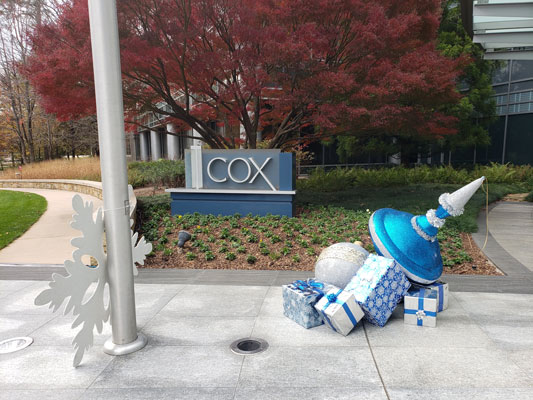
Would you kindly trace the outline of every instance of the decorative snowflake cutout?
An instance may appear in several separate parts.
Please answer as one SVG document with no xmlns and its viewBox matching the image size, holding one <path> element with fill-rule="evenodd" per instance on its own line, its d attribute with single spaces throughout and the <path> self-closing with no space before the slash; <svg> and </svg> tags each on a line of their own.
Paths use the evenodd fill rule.
<svg viewBox="0 0 533 400">
<path fill-rule="evenodd" d="M 107 257 L 104 251 L 103 240 L 104 226 L 102 209 L 98 208 L 95 219 L 93 219 L 93 202 L 84 203 L 80 195 L 75 195 L 72 200 L 72 205 L 75 212 L 71 226 L 82 232 L 82 237 L 72 238 L 71 243 L 77 248 L 73 253 L 73 260 L 66 260 L 64 265 L 68 275 L 53 274 L 49 287 L 39 294 L 35 300 L 36 305 L 48 305 L 55 313 L 66 300 L 65 315 L 71 312 L 76 318 L 72 325 L 73 329 L 81 325 L 80 329 L 72 342 L 76 351 L 72 365 L 76 367 L 80 364 L 85 351 L 93 345 L 94 337 L 93 332 L 96 327 L 98 333 L 102 332 L 103 324 L 108 321 L 110 314 L 110 303 L 105 304 L 104 293 L 107 283 Z M 137 243 L 138 233 L 132 233 L 133 274 L 138 275 L 136 263 L 143 265 L 146 256 L 152 249 L 152 245 L 146 242 L 143 236 Z M 84 255 L 92 256 L 96 260 L 97 266 L 88 266 L 81 261 Z"/>
</svg>

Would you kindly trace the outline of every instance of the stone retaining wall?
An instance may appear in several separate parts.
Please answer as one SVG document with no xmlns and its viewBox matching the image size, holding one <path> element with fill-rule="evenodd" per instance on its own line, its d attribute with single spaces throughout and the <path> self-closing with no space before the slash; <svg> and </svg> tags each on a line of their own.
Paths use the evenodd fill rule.
<svg viewBox="0 0 533 400">
<path fill-rule="evenodd" d="M 77 192 L 92 196 L 102 200 L 103 199 L 101 182 L 90 181 L 86 180 L 74 180 L 52 179 L 12 179 L 10 180 L 0 180 L 0 188 L 27 188 L 44 189 L 61 190 Z M 137 200 L 131 185 L 128 185 L 130 206 L 130 216 L 135 222 Z"/>
</svg>

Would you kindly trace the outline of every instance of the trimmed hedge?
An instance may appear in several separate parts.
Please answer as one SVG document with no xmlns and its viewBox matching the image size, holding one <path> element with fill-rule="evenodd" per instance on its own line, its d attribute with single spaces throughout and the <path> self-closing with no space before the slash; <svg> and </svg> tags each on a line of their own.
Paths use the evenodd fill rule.
<svg viewBox="0 0 533 400">
<path fill-rule="evenodd" d="M 157 161 L 139 162 L 133 162 L 128 164 L 128 181 L 134 188 L 139 187 L 154 185 L 170 187 L 180 187 L 184 186 L 185 180 L 185 171 L 184 162 L 181 160 L 175 161 L 162 159 Z"/>
<path fill-rule="evenodd" d="M 432 167 L 426 166 L 412 168 L 398 167 L 373 169 L 353 168 L 340 168 L 327 172 L 322 169 L 318 168 L 307 179 L 299 180 L 296 189 L 329 192 L 341 191 L 351 187 L 361 186 L 372 187 L 383 187 L 424 183 L 447 184 L 466 184 L 482 176 L 486 177 L 489 183 L 495 183 L 519 185 L 526 191 L 533 189 L 533 168 L 529 166 L 515 166 L 508 164 L 493 164 L 487 166 L 483 165 L 476 166 L 473 170 L 457 169 L 447 166 Z"/>
</svg>

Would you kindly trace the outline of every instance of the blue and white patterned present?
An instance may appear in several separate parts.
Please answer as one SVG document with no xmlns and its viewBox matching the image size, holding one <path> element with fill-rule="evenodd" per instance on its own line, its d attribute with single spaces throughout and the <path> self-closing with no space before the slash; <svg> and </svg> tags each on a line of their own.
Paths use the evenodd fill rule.
<svg viewBox="0 0 533 400">
<path fill-rule="evenodd" d="M 331 286 L 312 279 L 305 280 L 307 281 L 298 280 L 290 284 L 282 286 L 283 301 L 284 315 L 306 328 L 318 326 L 324 323 L 321 315 L 314 307 L 317 302 Z"/>
<path fill-rule="evenodd" d="M 441 281 L 438 281 L 434 283 L 429 285 L 412 284 L 412 288 L 421 288 L 433 290 L 437 291 L 437 311 L 440 312 L 448 308 L 449 296 L 449 289 L 448 284 Z"/>
<path fill-rule="evenodd" d="M 437 311 L 437 291 L 421 288 L 422 289 L 417 288 L 409 291 L 404 298 L 404 323 L 414 325 L 421 326 L 436 327 Z"/>
<path fill-rule="evenodd" d="M 337 332 L 345 336 L 349 334 L 358 323 L 365 315 L 357 303 L 352 293 L 347 292 L 335 287 L 334 287 L 329 290 L 325 296 L 321 298 L 315 306 L 316 309 L 321 312 L 328 326 Z"/>
<path fill-rule="evenodd" d="M 389 319 L 397 305 L 409 289 L 410 283 L 398 264 L 394 260 L 376 255 L 377 254 L 371 254 L 346 287 L 345 290 L 353 293 L 357 302 L 363 310 L 366 318 L 370 323 L 383 327 Z"/>
</svg>

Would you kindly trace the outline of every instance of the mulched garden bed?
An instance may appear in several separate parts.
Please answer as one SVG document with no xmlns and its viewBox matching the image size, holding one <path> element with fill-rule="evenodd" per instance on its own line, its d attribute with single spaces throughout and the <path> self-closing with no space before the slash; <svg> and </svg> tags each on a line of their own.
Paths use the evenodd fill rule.
<svg viewBox="0 0 533 400">
<path fill-rule="evenodd" d="M 297 210 L 295 218 L 273 216 L 259 217 L 237 215 L 226 217 L 197 214 L 171 217 L 167 211 L 159 211 L 143 223 L 143 233 L 154 246 L 154 252 L 146 259 L 145 267 L 150 268 L 277 270 L 313 271 L 316 258 L 325 247 L 338 242 L 348 242 L 361 241 L 366 249 L 373 253 L 374 249 L 368 233 L 368 221 L 371 211 L 353 211 L 338 207 L 308 207 Z M 502 274 L 482 253 L 468 234 L 445 227 L 439 231 L 439 239 L 444 266 L 444 273 L 456 274 L 502 275 Z M 179 230 L 186 230 L 192 234 L 192 238 L 182 250 L 177 247 L 177 238 Z"/>
</svg>

